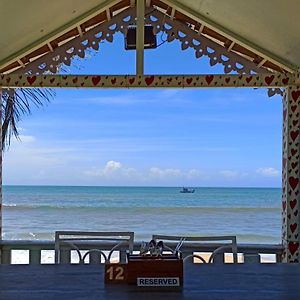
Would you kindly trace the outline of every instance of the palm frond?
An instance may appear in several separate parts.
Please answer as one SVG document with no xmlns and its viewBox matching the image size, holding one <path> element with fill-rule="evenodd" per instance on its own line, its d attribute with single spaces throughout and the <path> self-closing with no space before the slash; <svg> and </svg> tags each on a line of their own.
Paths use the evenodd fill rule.
<svg viewBox="0 0 300 300">
<path fill-rule="evenodd" d="M 49 89 L 29 89 L 21 88 L 14 90 L 2 90 L 2 109 L 1 113 L 2 117 L 2 150 L 9 146 L 13 135 L 18 139 L 19 137 L 19 133 L 17 125 L 23 115 L 27 115 L 31 114 L 31 104 L 35 105 L 36 107 L 40 107 L 44 105 L 49 102 L 55 94 L 53 90 Z"/>
</svg>

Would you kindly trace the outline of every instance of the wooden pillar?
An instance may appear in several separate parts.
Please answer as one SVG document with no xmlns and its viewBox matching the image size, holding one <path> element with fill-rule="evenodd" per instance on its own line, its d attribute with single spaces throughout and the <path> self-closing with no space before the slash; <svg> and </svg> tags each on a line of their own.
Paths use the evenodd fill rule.
<svg viewBox="0 0 300 300">
<path fill-rule="evenodd" d="M 2 152 L 3 154 L 2 147 L 2 90 L 0 86 L 0 147 L 1 151 L 0 156 L 0 240 L 2 240 L 2 208 L 3 210 L 2 203 Z M 0 254 L 0 263 L 1 261 L 1 252 Z"/>
<path fill-rule="evenodd" d="M 3 211 L 2 202 L 2 153 L 3 155 L 2 146 L 2 90 L 0 86 L 0 151 L 1 149 L 0 156 L 0 240 L 2 240 L 2 215 Z M 0 265 L 2 262 L 2 250 L 0 247 Z"/>
<path fill-rule="evenodd" d="M 143 75 L 144 73 L 144 27 L 145 7 L 145 1 L 143 0 L 137 0 L 136 8 L 137 12 L 137 20 L 136 25 L 137 23 L 136 32 L 136 75 Z"/>
<path fill-rule="evenodd" d="M 284 247 L 284 251 L 282 261 L 288 263 L 299 262 L 299 211 L 300 207 L 299 203 L 300 199 L 300 190 L 299 175 L 300 167 L 300 114 L 300 86 L 287 86 L 283 100 L 283 150 L 282 173 L 282 242 Z"/>
</svg>

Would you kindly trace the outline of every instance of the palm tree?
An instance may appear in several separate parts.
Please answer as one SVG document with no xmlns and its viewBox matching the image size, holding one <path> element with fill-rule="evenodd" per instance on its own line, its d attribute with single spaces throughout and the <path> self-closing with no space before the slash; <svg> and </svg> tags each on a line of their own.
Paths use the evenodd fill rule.
<svg viewBox="0 0 300 300">
<path fill-rule="evenodd" d="M 2 153 L 5 148 L 9 147 L 12 136 L 15 136 L 18 140 L 19 136 L 18 126 L 17 125 L 23 115 L 27 115 L 31 113 L 31 104 L 39 107 L 50 101 L 54 94 L 53 90 L 47 89 L 27 89 L 21 88 L 14 90 L 2 90 L 2 94 L 0 89 L 1 116 L 0 120 L 2 121 L 2 139 L 0 139 L 0 149 L 2 149 L 0 156 L 0 241 L 2 238 Z M 0 253 L 0 263 L 1 261 L 1 251 Z M 1 126 L 0 128 L 0 135 L 1 133 Z"/>
<path fill-rule="evenodd" d="M 35 105 L 37 107 L 43 106 L 46 103 L 50 101 L 54 94 L 53 90 L 47 89 L 29 89 L 22 88 L 14 90 L 2 90 L 2 108 L 1 112 L 2 118 L 2 151 L 9 146 L 13 135 L 18 139 L 19 137 L 19 133 L 17 125 L 21 119 L 22 115 L 27 115 L 31 114 L 31 105 Z"/>
</svg>

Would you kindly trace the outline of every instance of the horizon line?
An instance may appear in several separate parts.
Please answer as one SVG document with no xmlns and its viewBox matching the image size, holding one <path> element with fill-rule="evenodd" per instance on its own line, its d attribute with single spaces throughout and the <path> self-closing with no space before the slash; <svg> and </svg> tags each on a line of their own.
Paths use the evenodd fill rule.
<svg viewBox="0 0 300 300">
<path fill-rule="evenodd" d="M 136 185 L 137 186 L 131 185 L 73 185 L 53 184 L 4 184 L 1 186 L 16 186 L 25 187 L 29 186 L 48 187 L 121 187 L 142 188 L 180 188 L 184 187 L 195 188 L 246 188 L 260 188 L 264 189 L 269 188 L 280 189 L 283 187 L 279 186 L 200 186 L 186 185 L 158 186 L 160 185 L 155 186 Z"/>
</svg>

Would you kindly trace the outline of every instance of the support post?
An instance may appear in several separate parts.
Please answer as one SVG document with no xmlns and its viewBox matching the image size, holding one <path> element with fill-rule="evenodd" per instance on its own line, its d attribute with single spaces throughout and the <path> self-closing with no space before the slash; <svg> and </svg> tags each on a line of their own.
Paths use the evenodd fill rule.
<svg viewBox="0 0 300 300">
<path fill-rule="evenodd" d="M 283 100 L 283 149 L 282 172 L 282 241 L 284 249 L 283 254 L 282 261 L 289 263 L 299 262 L 299 244 L 300 240 L 299 233 L 300 188 L 299 177 L 300 165 L 300 86 L 287 86 Z"/>
<path fill-rule="evenodd" d="M 143 75 L 144 73 L 144 27 L 145 7 L 145 0 L 137 0 L 136 7 L 136 13 L 137 18 L 136 25 L 137 25 L 136 32 L 136 75 Z"/>
<path fill-rule="evenodd" d="M 2 90 L 0 86 L 0 152 L 1 150 L 0 155 L 0 240 L 2 240 L 2 215 L 3 211 L 2 202 L 2 152 L 3 154 L 2 147 Z M 0 265 L 2 261 L 2 250 L 0 247 Z"/>
<path fill-rule="evenodd" d="M 0 86 L 0 151 L 1 149 L 0 158 L 0 238 L 2 241 L 2 90 Z"/>
</svg>

